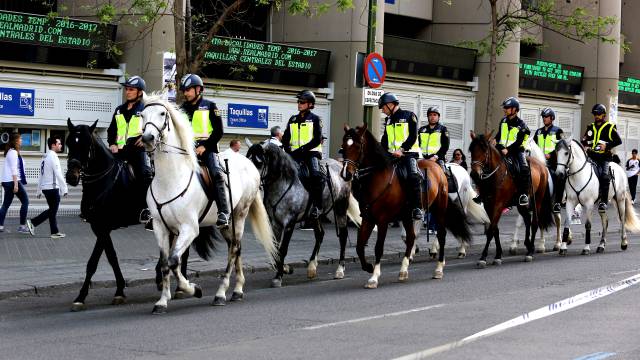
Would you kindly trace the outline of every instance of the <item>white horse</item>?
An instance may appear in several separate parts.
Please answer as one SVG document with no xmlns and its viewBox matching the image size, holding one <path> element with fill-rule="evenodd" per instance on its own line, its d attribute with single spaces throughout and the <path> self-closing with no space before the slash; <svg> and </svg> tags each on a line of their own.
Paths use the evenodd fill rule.
<svg viewBox="0 0 640 360">
<path fill-rule="evenodd" d="M 558 166 L 556 171 L 557 175 L 566 175 L 567 182 L 565 190 L 567 196 L 566 211 L 566 216 L 564 224 L 563 239 L 559 253 L 562 257 L 567 254 L 567 245 L 571 243 L 568 237 L 572 209 L 579 203 L 583 206 L 586 218 L 585 225 L 585 246 L 582 251 L 583 256 L 590 254 L 591 230 L 591 223 L 592 209 L 599 196 L 599 180 L 591 163 L 588 159 L 584 148 L 577 140 L 560 140 L 556 146 L 558 157 Z M 621 249 L 625 251 L 628 245 L 627 230 L 634 232 L 640 232 L 640 222 L 637 217 L 631 201 L 627 178 L 625 172 L 618 164 L 611 162 L 610 167 L 613 173 L 613 186 L 610 186 L 607 201 L 616 200 L 612 203 L 616 206 L 621 226 Z M 597 248 L 598 253 L 604 252 L 608 225 L 608 218 L 606 213 L 601 213 L 602 227 L 602 234 L 600 242 Z"/>
<path fill-rule="evenodd" d="M 483 206 L 473 201 L 477 194 L 473 188 L 471 179 L 468 172 L 460 165 L 453 163 L 448 163 L 444 165 L 453 175 L 458 185 L 458 192 L 449 192 L 449 201 L 453 201 L 460 204 L 469 220 L 486 225 L 490 223 L 487 213 Z M 434 260 L 439 250 L 438 241 L 433 241 L 428 253 Z M 458 258 L 462 258 L 466 257 L 466 249 L 468 244 L 459 241 L 458 254 Z M 414 226 L 416 234 L 417 239 L 420 232 L 422 221 L 419 220 L 414 222 Z M 403 227 L 401 233 L 402 240 L 405 241 L 406 234 Z M 411 255 L 410 260 L 412 260 L 417 246 L 417 241 Z"/>
<path fill-rule="evenodd" d="M 171 269 L 178 280 L 178 290 L 192 296 L 201 297 L 203 293 L 198 286 L 187 281 L 179 269 L 182 255 L 203 228 L 215 226 L 217 210 L 214 202 L 209 199 L 200 181 L 201 173 L 193 146 L 193 134 L 189 122 L 185 121 L 182 114 L 176 107 L 157 96 L 144 97 L 145 107 L 142 114 L 144 129 L 142 138 L 146 148 L 153 155 L 156 173 L 147 195 L 147 199 L 153 218 L 154 233 L 160 248 L 160 259 L 162 274 L 162 295 L 152 310 L 154 314 L 166 312 L 168 302 L 171 298 L 169 285 Z M 232 151 L 220 153 L 220 162 L 223 167 L 227 165 L 233 212 L 230 226 L 221 232 L 228 245 L 228 261 L 225 275 L 214 299 L 213 305 L 224 305 L 230 277 L 235 265 L 236 283 L 231 300 L 242 300 L 244 280 L 240 251 L 245 222 L 248 215 L 257 240 L 264 248 L 271 264 L 277 252 L 272 232 L 259 190 L 261 175 L 249 159 Z"/>
<path fill-rule="evenodd" d="M 546 159 L 543 152 L 534 140 L 533 136 L 529 138 L 529 139 L 524 148 L 528 151 L 530 157 L 535 158 L 541 162 L 546 164 Z M 509 252 L 511 255 L 515 255 L 521 243 L 518 233 L 524 224 L 523 221 L 522 216 L 518 215 L 513 236 L 512 241 L 509 247 Z M 553 249 L 555 251 L 559 250 L 562 241 L 560 229 L 561 229 L 561 215 L 555 213 L 553 214 L 556 226 L 556 242 Z M 536 252 L 543 253 L 546 251 L 545 246 L 545 240 L 544 231 L 540 229 L 540 238 L 535 243 Z M 548 169 L 547 168 L 548 174 L 550 194 L 554 194 L 553 180 Z M 573 238 L 571 232 L 569 232 L 569 239 Z"/>
</svg>

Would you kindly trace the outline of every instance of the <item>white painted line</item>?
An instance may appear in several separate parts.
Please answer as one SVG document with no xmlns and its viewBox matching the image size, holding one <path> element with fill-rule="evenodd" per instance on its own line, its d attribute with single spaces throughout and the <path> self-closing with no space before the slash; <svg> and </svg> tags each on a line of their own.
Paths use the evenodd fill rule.
<svg viewBox="0 0 640 360">
<path fill-rule="evenodd" d="M 619 275 L 623 274 L 632 273 L 640 271 L 640 269 L 636 269 L 632 270 L 623 271 L 612 273 L 612 275 Z"/>
<path fill-rule="evenodd" d="M 438 308 L 445 306 L 445 304 L 437 304 L 434 305 L 407 310 L 403 311 L 372 316 L 343 321 L 323 324 L 311 326 L 303 328 L 303 330 L 314 330 L 336 326 L 356 323 L 384 318 L 391 317 L 399 316 L 422 311 Z"/>
<path fill-rule="evenodd" d="M 601 360 L 616 355 L 616 353 L 608 352 L 599 352 L 595 353 L 579 357 L 573 360 Z"/>
<path fill-rule="evenodd" d="M 530 312 L 487 329 L 457 341 L 453 342 L 396 358 L 395 360 L 405 360 L 422 359 L 457 348 L 485 337 L 491 336 L 509 329 L 518 326 L 540 319 L 566 311 L 614 293 L 640 283 L 640 273 L 633 276 L 609 285 L 585 292 L 538 309 Z"/>
</svg>

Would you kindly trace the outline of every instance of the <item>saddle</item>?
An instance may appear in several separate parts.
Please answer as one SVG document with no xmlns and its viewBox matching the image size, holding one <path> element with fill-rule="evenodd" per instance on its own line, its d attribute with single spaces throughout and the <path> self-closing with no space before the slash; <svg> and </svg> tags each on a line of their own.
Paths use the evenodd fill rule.
<svg viewBox="0 0 640 360">
<path fill-rule="evenodd" d="M 601 180 L 602 178 L 603 173 L 603 169 L 596 163 L 595 162 L 591 162 L 591 165 L 598 179 Z M 609 179 L 610 183 L 611 181 L 614 177 L 613 171 L 610 165 L 609 170 Z"/>
<path fill-rule="evenodd" d="M 517 176 L 520 172 L 520 170 L 519 163 L 509 156 L 506 156 L 503 158 L 505 163 L 506 164 L 508 173 L 512 176 Z M 527 162 L 529 160 L 525 158 Z"/>
<path fill-rule="evenodd" d="M 309 190 L 308 189 L 309 182 L 311 178 L 311 172 L 307 165 L 303 162 L 297 163 L 299 162 L 296 162 L 298 173 L 298 177 L 301 182 L 305 188 L 305 189 Z M 322 165 L 325 165 L 321 161 L 320 166 L 320 171 L 325 180 L 327 179 L 326 167 Z"/>
<path fill-rule="evenodd" d="M 199 161 L 198 163 L 200 167 L 201 171 L 200 176 L 199 174 L 198 179 L 206 194 L 209 199 L 215 199 L 216 195 L 216 190 L 214 186 L 212 177 L 210 172 L 207 166 L 203 162 Z"/>
</svg>

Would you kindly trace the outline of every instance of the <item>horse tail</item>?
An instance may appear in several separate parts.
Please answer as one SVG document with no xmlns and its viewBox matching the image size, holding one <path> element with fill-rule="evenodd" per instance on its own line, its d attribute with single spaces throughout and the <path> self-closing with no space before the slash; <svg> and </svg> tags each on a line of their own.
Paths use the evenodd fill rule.
<svg viewBox="0 0 640 360">
<path fill-rule="evenodd" d="M 355 223 L 357 227 L 360 227 L 362 220 L 360 213 L 360 212 L 359 204 L 351 192 L 349 195 L 347 212 L 347 216 Z"/>
<path fill-rule="evenodd" d="M 273 265 L 276 258 L 278 258 L 278 251 L 275 242 L 275 238 L 270 224 L 268 215 L 264 206 L 261 195 L 258 193 L 251 205 L 249 211 L 249 217 L 252 228 L 257 240 L 264 248 L 269 259 L 269 263 Z"/>
<path fill-rule="evenodd" d="M 553 204 L 553 199 L 550 187 L 546 185 L 544 195 L 542 200 L 541 209 L 538 215 L 538 225 L 540 229 L 545 230 L 549 228 L 555 224 L 552 210 Z"/>
<path fill-rule="evenodd" d="M 216 234 L 216 229 L 211 226 L 209 227 L 202 227 L 199 229 L 199 233 L 197 237 L 193 240 L 192 245 L 200 257 L 205 260 L 209 260 L 211 258 L 212 250 L 215 250 L 215 244 L 214 240 L 219 240 L 223 239 L 220 234 Z"/>
<path fill-rule="evenodd" d="M 465 219 L 466 216 L 463 210 L 458 201 L 448 201 L 448 205 L 446 209 L 446 221 L 445 225 L 448 230 L 460 241 L 462 246 L 468 246 L 471 242 L 471 232 L 467 221 L 460 221 L 461 219 Z"/>
<path fill-rule="evenodd" d="M 625 216 L 624 223 L 625 227 L 628 231 L 637 233 L 640 232 L 640 222 L 635 211 L 631 198 L 630 192 L 626 191 L 625 194 Z"/>
<path fill-rule="evenodd" d="M 467 211 L 467 215 L 483 224 L 489 224 L 490 220 L 486 211 L 483 205 L 477 203 L 473 200 L 477 195 L 477 194 L 469 182 L 465 184 L 466 190 L 465 189 L 466 194 L 465 199 L 462 199 L 464 204 L 466 204 Z"/>
</svg>

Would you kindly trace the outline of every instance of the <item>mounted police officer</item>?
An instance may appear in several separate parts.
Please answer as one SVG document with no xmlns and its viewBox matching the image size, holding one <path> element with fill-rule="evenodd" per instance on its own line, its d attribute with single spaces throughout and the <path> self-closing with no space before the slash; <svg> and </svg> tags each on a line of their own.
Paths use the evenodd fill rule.
<svg viewBox="0 0 640 360">
<path fill-rule="evenodd" d="M 141 140 L 142 130 L 142 120 L 140 115 L 144 107 L 142 100 L 143 93 L 146 87 L 145 82 L 140 76 L 132 76 L 123 84 L 125 89 L 125 102 L 117 107 L 113 115 L 111 123 L 107 130 L 107 140 L 110 150 L 117 158 L 127 161 L 132 167 L 135 177 L 140 185 L 143 196 L 142 200 L 146 205 L 146 194 L 153 177 L 153 173 Z M 141 221 L 147 223 L 150 229 L 150 215 L 149 210 L 145 208 L 139 217 Z"/>
<path fill-rule="evenodd" d="M 542 116 L 544 126 L 536 130 L 533 141 L 534 140 L 545 155 L 547 166 L 551 169 L 550 174 L 554 177 L 555 199 L 553 210 L 554 213 L 560 213 L 561 209 L 561 204 L 564 194 L 565 179 L 555 177 L 555 171 L 557 167 L 557 158 L 555 148 L 556 144 L 563 136 L 563 130 L 553 124 L 556 116 L 554 110 L 548 107 L 541 110 L 541 118 Z"/>
<path fill-rule="evenodd" d="M 446 153 L 449 149 L 450 140 L 447 128 L 439 122 L 441 115 L 438 108 L 434 106 L 428 108 L 427 112 L 428 124 L 418 129 L 418 141 L 424 158 L 435 161 L 441 166 L 447 177 L 449 184 L 449 192 L 455 192 L 455 181 L 453 181 L 451 172 L 445 168 Z"/>
<path fill-rule="evenodd" d="M 223 126 L 222 119 L 214 102 L 208 100 L 203 98 L 204 86 L 202 79 L 198 75 L 192 74 L 187 74 L 181 79 L 180 90 L 184 93 L 185 100 L 181 107 L 186 114 L 191 124 L 193 130 L 197 156 L 207 166 L 216 190 L 216 202 L 218 210 L 218 214 L 216 226 L 220 228 L 224 228 L 228 226 L 230 213 L 224 179 L 224 172 L 219 163 L 217 155 L 218 151 L 218 143 L 221 139 L 223 135 Z"/>
<path fill-rule="evenodd" d="M 291 155 L 296 162 L 307 167 L 309 171 L 309 191 L 312 203 L 311 210 L 309 216 L 314 219 L 318 219 L 322 213 L 322 196 L 324 188 L 325 180 L 320 168 L 320 161 L 322 158 L 322 123 L 320 118 L 315 114 L 310 111 L 315 107 L 316 99 L 315 94 L 311 91 L 307 90 L 303 90 L 296 95 L 299 113 L 290 118 L 281 140 L 284 150 Z"/>
<path fill-rule="evenodd" d="M 420 150 L 417 139 L 418 125 L 417 117 L 413 112 L 400 109 L 399 105 L 399 101 L 395 94 L 391 93 L 384 93 L 379 99 L 378 106 L 386 116 L 385 123 L 385 131 L 381 139 L 381 143 L 385 150 L 389 151 L 393 157 L 400 158 L 400 163 L 407 170 L 409 184 L 407 197 L 411 210 L 411 217 L 416 220 L 423 220 L 423 215 L 421 203 L 420 175 L 417 163 L 419 156 Z"/>
<path fill-rule="evenodd" d="M 594 122 L 588 126 L 582 139 L 582 143 L 587 149 L 587 154 L 596 164 L 599 168 L 600 194 L 600 201 L 597 210 L 601 213 L 606 213 L 610 179 L 609 168 L 609 163 L 612 159 L 612 149 L 616 146 L 620 145 L 622 141 L 617 131 L 615 124 L 605 120 L 606 116 L 606 107 L 602 104 L 595 104 L 592 109 L 592 113 L 594 116 Z"/>
<path fill-rule="evenodd" d="M 528 196 L 531 185 L 531 178 L 530 169 L 525 157 L 524 146 L 528 138 L 530 131 L 524 121 L 518 117 L 520 106 L 518 99 L 514 97 L 509 97 L 502 103 L 505 116 L 500 122 L 499 129 L 495 137 L 496 143 L 496 148 L 506 157 L 508 157 L 518 164 L 519 172 L 516 177 L 516 182 L 519 194 L 518 206 L 529 206 L 529 198 Z"/>
</svg>

